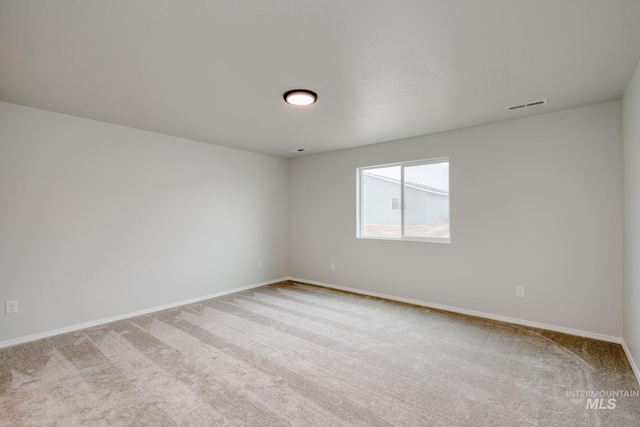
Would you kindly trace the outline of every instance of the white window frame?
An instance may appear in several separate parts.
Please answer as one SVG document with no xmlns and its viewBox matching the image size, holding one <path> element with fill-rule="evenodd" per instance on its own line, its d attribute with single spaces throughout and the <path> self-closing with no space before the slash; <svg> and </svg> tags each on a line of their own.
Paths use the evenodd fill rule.
<svg viewBox="0 0 640 427">
<path fill-rule="evenodd" d="M 360 167 L 356 169 L 357 199 L 356 204 L 357 224 L 356 237 L 360 239 L 425 242 L 438 243 L 451 243 L 452 233 L 451 229 L 450 192 L 450 184 L 449 187 L 449 237 L 417 237 L 404 235 L 405 225 L 405 217 L 404 213 L 406 204 L 405 194 L 404 171 L 405 167 L 417 166 L 438 163 L 448 163 L 450 176 L 451 161 L 449 157 L 440 157 L 438 158 L 427 159 L 405 162 L 401 162 Z M 366 236 L 362 235 L 363 215 L 364 192 L 362 186 L 363 182 L 362 177 L 363 172 L 367 170 L 396 166 L 400 166 L 400 186 L 401 216 L 400 224 L 401 230 L 401 237 L 386 237 Z"/>
</svg>

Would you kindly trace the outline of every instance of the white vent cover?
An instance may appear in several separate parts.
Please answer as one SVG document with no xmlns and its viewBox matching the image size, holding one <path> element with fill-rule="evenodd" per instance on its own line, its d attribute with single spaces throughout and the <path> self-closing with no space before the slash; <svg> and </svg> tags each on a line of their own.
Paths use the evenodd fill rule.
<svg viewBox="0 0 640 427">
<path fill-rule="evenodd" d="M 544 99 L 527 103 L 523 104 L 515 105 L 507 107 L 507 110 L 511 111 L 516 110 L 524 109 L 530 107 L 546 104 L 548 104 L 548 99 Z"/>
</svg>

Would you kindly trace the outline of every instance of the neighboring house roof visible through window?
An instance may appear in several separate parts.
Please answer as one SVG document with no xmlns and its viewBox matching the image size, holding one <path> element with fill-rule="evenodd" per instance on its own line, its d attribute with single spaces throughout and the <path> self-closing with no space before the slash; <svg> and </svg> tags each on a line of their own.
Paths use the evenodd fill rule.
<svg viewBox="0 0 640 427">
<path fill-rule="evenodd" d="M 406 187 L 410 187 L 419 190 L 437 194 L 444 195 L 449 195 L 449 192 L 447 190 L 441 189 L 426 185 L 422 184 L 409 182 L 408 181 L 404 183 Z M 369 173 L 366 173 L 367 176 L 376 178 L 390 182 L 400 185 L 400 180 Z"/>
</svg>

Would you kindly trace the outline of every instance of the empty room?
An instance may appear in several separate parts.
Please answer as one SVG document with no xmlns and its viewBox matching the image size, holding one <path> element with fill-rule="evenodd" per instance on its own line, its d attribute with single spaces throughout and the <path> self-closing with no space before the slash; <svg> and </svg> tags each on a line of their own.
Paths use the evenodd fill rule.
<svg viewBox="0 0 640 427">
<path fill-rule="evenodd" d="M 638 0 L 339 1 L 99 0 L 0 0 L 0 426 L 639 426 L 640 420 L 640 4 Z"/>
</svg>

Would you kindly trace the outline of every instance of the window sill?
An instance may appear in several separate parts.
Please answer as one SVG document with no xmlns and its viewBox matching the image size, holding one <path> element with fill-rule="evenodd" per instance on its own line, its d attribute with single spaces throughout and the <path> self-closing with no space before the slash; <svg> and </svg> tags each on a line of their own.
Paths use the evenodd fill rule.
<svg viewBox="0 0 640 427">
<path fill-rule="evenodd" d="M 391 237 L 383 237 L 361 236 L 356 236 L 357 239 L 370 240 L 396 241 L 405 241 L 425 243 L 440 243 L 451 244 L 451 238 L 430 238 L 408 237 L 395 238 Z"/>
</svg>

